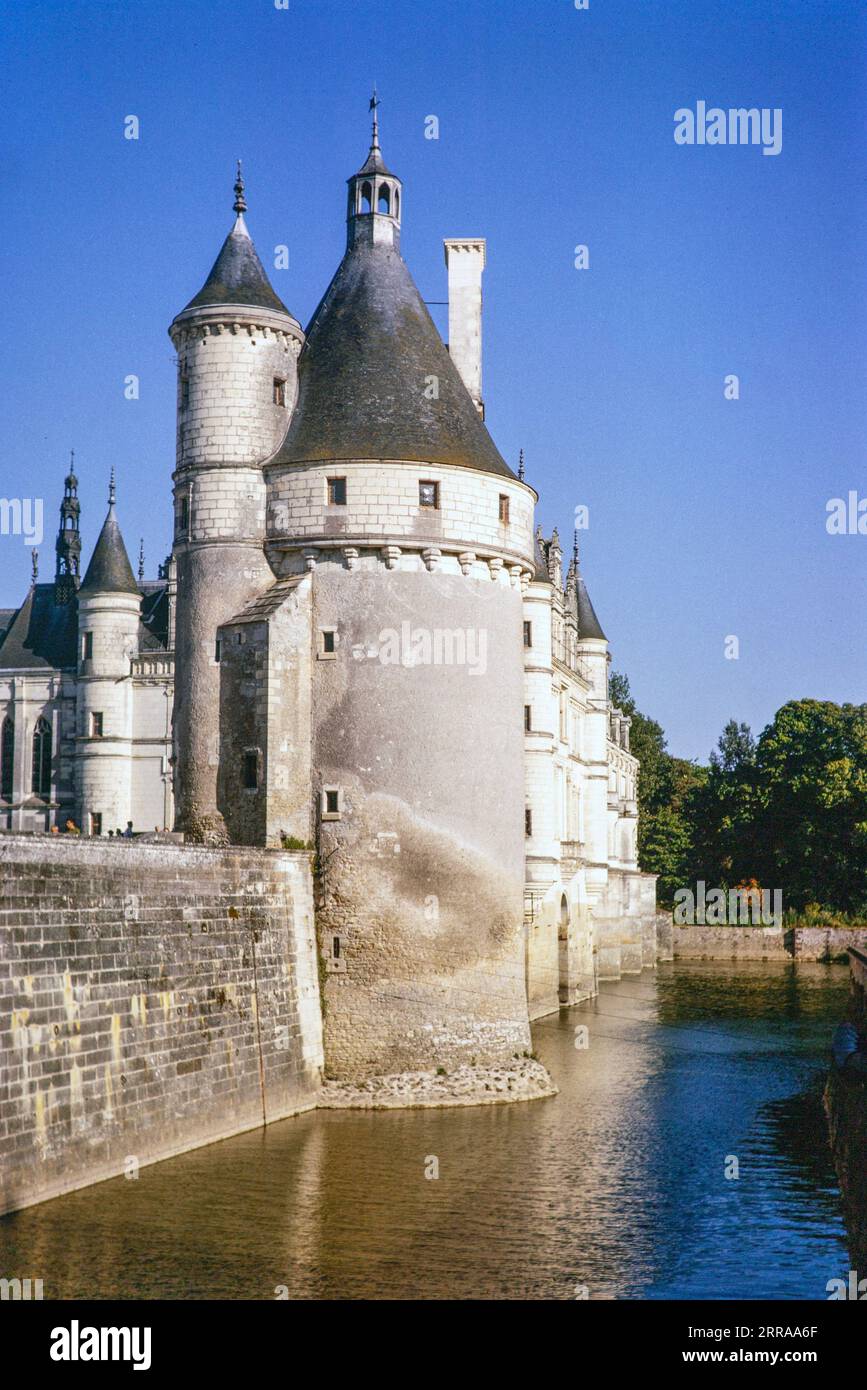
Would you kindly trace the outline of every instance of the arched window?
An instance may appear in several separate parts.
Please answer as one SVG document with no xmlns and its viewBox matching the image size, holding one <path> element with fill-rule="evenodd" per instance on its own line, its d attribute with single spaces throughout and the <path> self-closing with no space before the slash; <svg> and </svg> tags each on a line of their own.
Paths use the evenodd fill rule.
<svg viewBox="0 0 867 1390">
<path fill-rule="evenodd" d="M 378 211 L 387 215 L 390 211 L 390 192 L 389 188 L 386 184 L 382 184 L 379 189 L 378 198 Z"/>
<path fill-rule="evenodd" d="M 7 716 L 3 721 L 0 736 L 0 798 L 11 802 L 13 795 L 14 732 L 14 723 L 11 717 Z"/>
<path fill-rule="evenodd" d="M 32 774 L 31 789 L 33 793 L 47 799 L 51 791 L 51 725 L 43 716 L 37 720 L 33 735 Z"/>
<path fill-rule="evenodd" d="M 360 211 L 363 213 L 369 213 L 372 209 L 372 189 L 370 183 L 366 182 L 361 186 L 360 195 Z"/>
</svg>

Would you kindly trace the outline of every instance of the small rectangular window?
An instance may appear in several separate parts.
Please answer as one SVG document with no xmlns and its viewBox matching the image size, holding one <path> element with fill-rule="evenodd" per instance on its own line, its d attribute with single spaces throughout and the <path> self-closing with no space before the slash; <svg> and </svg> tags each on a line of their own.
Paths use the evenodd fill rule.
<svg viewBox="0 0 867 1390">
<path fill-rule="evenodd" d="M 322 819 L 327 820 L 336 820 L 341 818 L 341 795 L 339 787 L 327 787 L 322 789 Z"/>
<path fill-rule="evenodd" d="M 328 505 L 345 506 L 347 502 L 347 484 L 345 476 L 336 478 L 329 478 L 327 481 L 328 495 Z"/>
<path fill-rule="evenodd" d="M 189 379 L 186 375 L 182 375 L 180 384 L 181 390 L 181 405 L 185 407 L 189 404 Z"/>
<path fill-rule="evenodd" d="M 328 629 L 322 628 L 319 633 L 319 647 L 318 656 L 321 658 L 332 658 L 336 657 L 336 644 L 337 634 L 336 629 Z"/>
<path fill-rule="evenodd" d="M 285 390 L 286 384 L 285 380 L 280 378 L 274 378 L 273 383 L 273 401 L 277 406 L 285 407 L 286 401 L 286 394 Z"/>
<path fill-rule="evenodd" d="M 531 808 L 527 807 L 525 809 L 525 836 L 528 837 L 532 836 L 532 812 Z"/>
<path fill-rule="evenodd" d="M 222 644 L 221 639 L 217 638 L 215 642 L 214 658 L 215 662 L 219 664 L 221 660 L 221 650 Z"/>
<path fill-rule="evenodd" d="M 259 761 L 258 750 L 245 750 L 243 757 L 243 785 L 245 789 L 256 790 L 259 784 Z"/>
<path fill-rule="evenodd" d="M 103 714 L 100 712 L 91 712 L 91 725 L 90 732 L 92 737 L 103 737 Z"/>
<path fill-rule="evenodd" d="M 509 524 L 509 499 L 508 495 L 499 495 L 499 520 L 501 524 Z"/>
<path fill-rule="evenodd" d="M 524 705 L 524 727 L 525 731 L 531 731 L 532 727 L 532 714 L 530 705 Z"/>
<path fill-rule="evenodd" d="M 179 502 L 178 527 L 181 532 L 185 532 L 188 528 L 189 522 L 189 501 L 187 495 L 180 497 Z"/>
<path fill-rule="evenodd" d="M 532 623 L 529 621 L 524 621 L 523 626 L 523 640 L 525 648 L 530 648 L 532 645 Z"/>
<path fill-rule="evenodd" d="M 419 506 L 422 507 L 438 509 L 439 505 L 439 483 L 434 481 L 419 481 Z"/>
<path fill-rule="evenodd" d="M 93 632 L 87 632 L 84 634 L 83 651 L 83 659 L 88 660 L 92 659 L 93 655 Z"/>
<path fill-rule="evenodd" d="M 332 955 L 335 960 L 339 959 L 340 953 L 340 936 L 333 936 Z"/>
<path fill-rule="evenodd" d="M 91 812 L 89 816 L 90 828 L 90 834 L 96 836 L 102 835 L 102 813 Z"/>
</svg>

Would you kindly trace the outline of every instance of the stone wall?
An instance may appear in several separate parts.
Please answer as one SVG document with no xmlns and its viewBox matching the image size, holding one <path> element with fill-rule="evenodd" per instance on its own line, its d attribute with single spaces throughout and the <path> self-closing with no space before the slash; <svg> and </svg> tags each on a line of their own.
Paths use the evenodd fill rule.
<svg viewBox="0 0 867 1390">
<path fill-rule="evenodd" d="M 862 951 L 867 951 L 867 927 L 859 928 L 798 928 L 786 932 L 787 943 L 793 955 L 801 959 L 817 961 L 840 959 L 846 954 L 849 947 L 854 946 Z"/>
<path fill-rule="evenodd" d="M 867 928 L 830 929 L 824 928 L 800 928 L 784 930 L 779 928 L 720 926 L 695 924 L 686 926 L 671 925 L 674 958 L 710 960 L 795 958 L 810 961 L 841 959 L 851 945 L 867 950 Z"/>
<path fill-rule="evenodd" d="M 321 1081 L 322 1043 L 309 855 L 3 834 L 0 838 L 0 1211 L 21 1207 L 314 1106 Z"/>
<path fill-rule="evenodd" d="M 672 932 L 673 959 L 712 960 L 787 960 L 791 958 L 786 946 L 785 935 L 782 928 L 776 928 L 694 925 L 685 926 L 675 925 Z"/>
</svg>

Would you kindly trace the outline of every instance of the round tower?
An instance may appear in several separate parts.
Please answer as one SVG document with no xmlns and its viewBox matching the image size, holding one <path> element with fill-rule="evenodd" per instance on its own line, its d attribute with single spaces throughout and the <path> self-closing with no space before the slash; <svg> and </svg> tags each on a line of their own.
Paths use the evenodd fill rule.
<svg viewBox="0 0 867 1390">
<path fill-rule="evenodd" d="M 530 1048 L 524 973 L 523 930 L 524 817 L 522 587 L 533 576 L 533 490 L 515 476 L 497 450 L 399 254 L 403 185 L 383 164 L 376 125 L 368 159 L 349 181 L 347 251 L 310 325 L 299 363 L 299 401 L 284 445 L 265 466 L 268 494 L 267 555 L 279 577 L 310 573 L 314 646 L 311 827 L 319 853 L 317 927 L 326 970 L 325 1055 L 330 1074 L 350 1078 L 418 1068 L 507 1061 Z"/>
<path fill-rule="evenodd" d="M 79 827 L 87 833 L 103 833 L 110 829 L 124 829 L 131 818 L 132 786 L 133 687 L 130 679 L 132 659 L 137 655 L 141 599 L 115 513 L 115 484 L 112 470 L 108 512 L 78 594 L 79 673 L 77 678 L 76 779 L 76 810 Z"/>
<path fill-rule="evenodd" d="M 169 327 L 178 362 L 177 457 L 174 479 L 175 530 L 174 549 L 177 569 L 176 654 L 173 728 L 177 825 L 191 841 L 224 841 L 225 829 L 217 805 L 217 777 L 219 758 L 219 665 L 216 630 L 274 580 L 263 554 L 266 490 L 260 465 L 283 440 L 294 406 L 297 387 L 296 359 L 303 340 L 302 329 L 271 287 L 244 221 L 246 203 L 239 162 L 234 205 L 236 220 L 204 285 Z"/>
</svg>

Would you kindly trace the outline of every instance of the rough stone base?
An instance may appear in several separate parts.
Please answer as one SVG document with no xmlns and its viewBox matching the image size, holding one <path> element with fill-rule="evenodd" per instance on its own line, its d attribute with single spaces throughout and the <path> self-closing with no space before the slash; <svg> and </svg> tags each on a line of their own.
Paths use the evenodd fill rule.
<svg viewBox="0 0 867 1390">
<path fill-rule="evenodd" d="M 335 1081 L 326 1082 L 317 1102 L 317 1108 L 357 1108 L 374 1109 L 444 1107 L 525 1101 L 557 1094 L 558 1090 L 544 1066 L 533 1059 L 522 1059 L 509 1066 L 500 1067 L 464 1065 L 445 1075 L 428 1072 L 406 1072 L 370 1078 L 352 1084 Z"/>
</svg>

